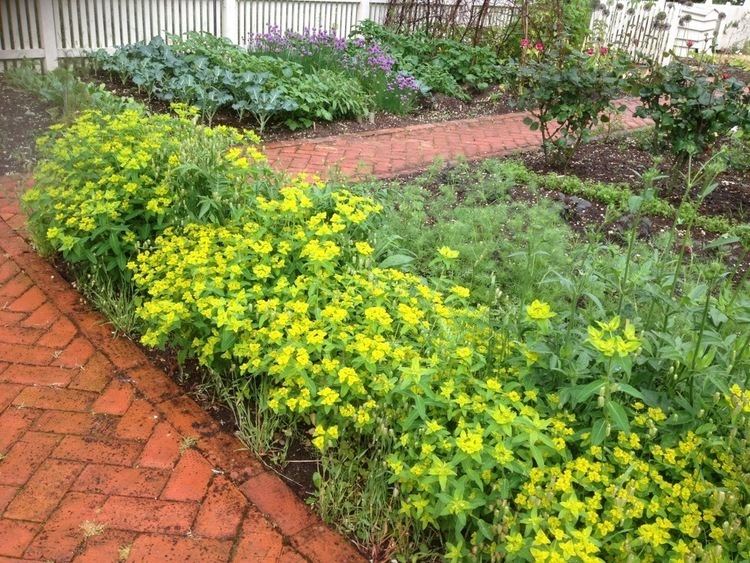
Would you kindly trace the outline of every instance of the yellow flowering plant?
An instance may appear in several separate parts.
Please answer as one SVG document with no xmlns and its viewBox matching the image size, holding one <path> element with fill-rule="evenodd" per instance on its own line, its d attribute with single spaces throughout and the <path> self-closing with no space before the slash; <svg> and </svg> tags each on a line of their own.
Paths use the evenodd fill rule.
<svg viewBox="0 0 750 563">
<path fill-rule="evenodd" d="M 66 259 L 110 272 L 115 282 L 135 284 L 144 345 L 174 348 L 181 360 L 192 356 L 220 379 L 238 404 L 257 399 L 276 416 L 303 429 L 324 460 L 334 460 L 336 452 L 356 453 L 358 479 L 387 471 L 389 530 L 426 531 L 440 538 L 429 546 L 450 561 L 717 561 L 750 559 L 750 395 L 744 361 L 750 335 L 742 331 L 750 304 L 731 292 L 691 291 L 680 297 L 679 311 L 659 323 L 677 336 L 655 330 L 637 306 L 623 306 L 621 311 L 579 309 L 580 296 L 566 300 L 497 300 L 493 309 L 474 303 L 477 286 L 450 278 L 459 254 L 448 247 L 429 252 L 437 274 L 424 277 L 387 267 L 376 231 L 382 206 L 370 197 L 302 177 L 271 175 L 255 147 L 228 130 L 196 127 L 184 109 L 179 117 L 149 116 L 137 110 L 110 116 L 90 112 L 42 144 L 45 157 L 38 169 L 38 186 L 25 198 L 35 236 Z M 717 326 L 716 332 L 690 340 L 673 319 Z M 326 480 L 325 463 L 316 483 Z"/>
<path fill-rule="evenodd" d="M 39 140 L 41 160 L 35 171 L 35 186 L 24 195 L 23 202 L 29 218 L 29 227 L 40 250 L 60 253 L 66 261 L 106 274 L 112 280 L 128 278 L 126 264 L 143 244 L 168 226 L 191 220 L 222 221 L 243 208 L 255 184 L 242 181 L 246 177 L 261 183 L 266 175 L 263 156 L 254 146 L 258 138 L 223 127 L 210 128 L 196 125 L 188 108 L 177 107 L 178 115 L 150 115 L 142 109 L 132 107 L 113 114 L 91 111 L 84 112 L 68 127 L 54 126 L 48 135 Z M 242 149 L 234 147 L 242 143 L 247 147 Z"/>
</svg>

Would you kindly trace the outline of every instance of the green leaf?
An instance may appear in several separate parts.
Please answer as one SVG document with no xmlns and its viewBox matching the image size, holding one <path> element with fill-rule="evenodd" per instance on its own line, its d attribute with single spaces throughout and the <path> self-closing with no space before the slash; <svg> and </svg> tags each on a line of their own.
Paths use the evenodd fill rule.
<svg viewBox="0 0 750 563">
<path fill-rule="evenodd" d="M 628 417 L 623 406 L 616 402 L 612 401 L 608 401 L 606 404 L 606 409 L 614 424 L 617 428 L 624 432 L 629 432 L 630 429 Z"/>
<path fill-rule="evenodd" d="M 414 257 L 402 254 L 394 254 L 396 255 L 391 255 L 384 259 L 379 265 L 380 268 L 396 268 L 404 266 L 414 261 Z"/>
<path fill-rule="evenodd" d="M 605 419 L 600 419 L 595 421 L 592 427 L 591 434 L 591 441 L 592 445 L 599 445 L 605 440 L 607 432 L 607 423 Z"/>
</svg>

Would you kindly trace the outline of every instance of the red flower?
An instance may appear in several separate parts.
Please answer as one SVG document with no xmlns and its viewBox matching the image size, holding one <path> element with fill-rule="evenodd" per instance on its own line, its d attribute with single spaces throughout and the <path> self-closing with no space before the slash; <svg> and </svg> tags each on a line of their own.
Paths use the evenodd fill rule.
<svg viewBox="0 0 750 563">
<path fill-rule="evenodd" d="M 586 50 L 586 54 L 591 56 L 592 55 L 594 54 L 594 50 L 593 48 L 589 48 Z"/>
<path fill-rule="evenodd" d="M 540 52 L 544 51 L 544 44 L 540 41 L 538 41 L 535 45 L 535 49 Z"/>
<path fill-rule="evenodd" d="M 603 46 L 601 47 L 600 48 L 600 54 L 604 56 L 605 55 L 607 55 L 609 51 L 608 47 L 604 46 Z"/>
<path fill-rule="evenodd" d="M 520 44 L 521 48 L 526 49 L 530 47 L 531 43 L 531 41 L 527 38 L 523 38 L 520 42 Z"/>
<path fill-rule="evenodd" d="M 694 41 L 692 40 L 687 40 L 686 43 L 688 49 L 692 48 L 694 44 Z"/>
</svg>

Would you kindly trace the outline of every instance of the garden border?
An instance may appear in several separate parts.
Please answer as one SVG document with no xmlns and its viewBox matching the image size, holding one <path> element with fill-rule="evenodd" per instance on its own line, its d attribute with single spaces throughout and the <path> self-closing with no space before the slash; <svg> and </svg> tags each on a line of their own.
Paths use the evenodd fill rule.
<svg viewBox="0 0 750 563">
<path fill-rule="evenodd" d="M 281 479 L 263 465 L 236 437 L 229 434 L 165 373 L 154 365 L 137 345 L 129 339 L 113 335 L 105 318 L 81 303 L 81 296 L 58 272 L 50 263 L 36 253 L 27 240 L 23 227 L 25 220 L 16 195 L 22 184 L 29 185 L 30 179 L 15 175 L 0 176 L 0 250 L 26 274 L 50 302 L 72 321 L 83 336 L 113 364 L 115 371 L 126 371 L 130 382 L 163 418 L 182 435 L 199 437 L 195 449 L 226 474 L 252 505 L 262 512 L 281 532 L 288 543 L 300 554 L 312 561 L 354 562 L 365 560 L 351 543 L 323 523 L 292 491 Z"/>
</svg>

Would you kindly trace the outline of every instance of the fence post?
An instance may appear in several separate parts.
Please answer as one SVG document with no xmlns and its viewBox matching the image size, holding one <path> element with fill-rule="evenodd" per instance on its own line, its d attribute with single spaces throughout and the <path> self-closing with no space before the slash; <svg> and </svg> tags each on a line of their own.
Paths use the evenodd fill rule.
<svg viewBox="0 0 750 563">
<path fill-rule="evenodd" d="M 240 44 L 238 18 L 238 0 L 222 0 L 221 29 L 221 33 L 223 37 L 227 38 L 236 44 Z"/>
<path fill-rule="evenodd" d="M 357 24 L 358 24 L 366 20 L 370 19 L 370 0 L 360 0 L 359 3 L 357 15 Z M 750 2 L 750 0 L 746 1 Z"/>
<path fill-rule="evenodd" d="M 40 35 L 41 45 L 44 51 L 43 67 L 45 71 L 52 71 L 58 67 L 58 57 L 57 44 L 56 23 L 53 5 L 53 0 L 40 0 L 39 8 L 40 10 L 39 16 L 40 20 Z"/>
<path fill-rule="evenodd" d="M 670 52 L 676 48 L 676 42 L 680 28 L 681 8 L 672 10 L 669 29 L 667 31 L 667 38 L 664 45 L 664 52 Z M 671 60 L 671 54 L 669 54 L 661 60 L 663 65 L 667 65 Z"/>
</svg>

